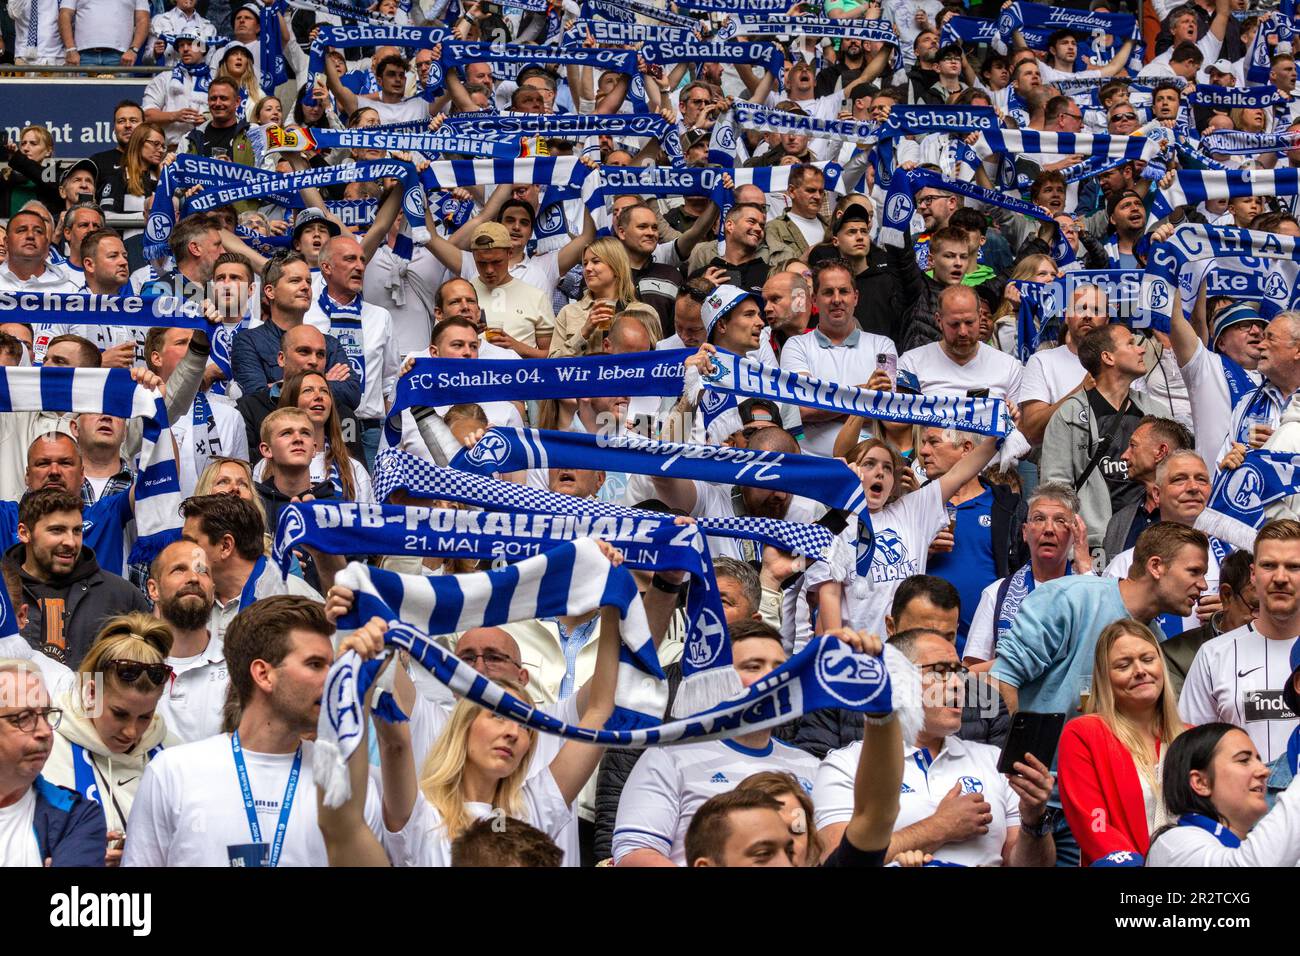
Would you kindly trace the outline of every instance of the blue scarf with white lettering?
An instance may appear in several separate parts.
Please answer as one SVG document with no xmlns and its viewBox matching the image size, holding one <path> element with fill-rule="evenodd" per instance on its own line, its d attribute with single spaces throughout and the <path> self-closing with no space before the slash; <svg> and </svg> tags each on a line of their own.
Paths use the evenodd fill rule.
<svg viewBox="0 0 1300 956">
<path fill-rule="evenodd" d="M 624 44 L 670 42 L 679 43 L 696 39 L 694 30 L 684 27 L 655 24 L 612 22 L 605 20 L 588 19 L 577 21 L 574 26 L 563 34 L 562 46 L 580 46 L 589 36 L 599 44 L 620 45 Z"/>
<path fill-rule="evenodd" d="M 1187 813 L 1179 817 L 1177 824 L 1180 827 L 1195 827 L 1203 830 L 1215 837 L 1222 846 L 1233 849 L 1240 847 L 1241 841 L 1226 825 L 1201 814 Z"/>
<path fill-rule="evenodd" d="M 1265 523 L 1267 506 L 1300 491 L 1300 455 L 1274 452 L 1258 449 L 1248 451 L 1240 467 L 1216 474 L 1215 487 L 1208 507 L 1258 529 Z"/>
<path fill-rule="evenodd" d="M 330 554 L 398 554 L 498 561 L 496 568 L 544 553 L 560 542 L 591 538 L 603 540 L 623 551 L 625 567 L 642 571 L 683 570 L 691 574 L 685 613 L 687 628 L 683 658 L 683 689 L 688 691 L 686 702 L 675 706 L 683 715 L 715 705 L 743 690 L 732 665 L 723 607 L 702 533 L 696 525 L 675 525 L 671 515 L 647 519 L 455 510 L 348 503 L 315 503 L 286 505 L 279 518 L 274 554 L 286 578 L 296 545 L 306 545 Z"/>
<path fill-rule="evenodd" d="M 662 513 L 636 509 L 593 499 L 582 499 L 516 483 L 489 478 L 439 466 L 404 452 L 390 449 L 379 453 L 374 470 L 374 489 L 377 500 L 386 501 L 393 492 L 401 490 L 414 497 L 434 501 L 454 501 L 494 510 L 639 519 L 662 519 Z M 711 516 L 697 519 L 696 525 L 708 536 L 751 541 L 812 560 L 828 562 L 838 580 L 856 561 L 835 533 L 823 524 L 795 523 L 760 517 Z"/>
<path fill-rule="evenodd" d="M 776 14 L 786 14 L 792 5 L 784 0 L 681 0 L 676 4 L 683 9 L 709 13 L 752 15 L 762 16 Z M 821 5 L 819 0 L 813 2 L 802 4 L 817 14 Z"/>
<path fill-rule="evenodd" d="M 662 23 L 690 30 L 692 34 L 698 29 L 699 23 L 690 16 L 669 11 L 655 4 L 639 0 L 583 0 L 581 11 L 581 20 L 594 20 L 599 16 L 611 21 L 630 25 L 635 23 L 638 14 Z"/>
<path fill-rule="evenodd" d="M 1105 269 L 1101 270 L 1075 270 L 1051 282 L 1043 283 L 1015 280 L 1021 299 L 1018 315 L 1018 334 L 1017 357 L 1023 362 L 1038 350 L 1044 338 L 1052 339 L 1057 335 L 1061 318 L 1077 290 L 1091 285 L 1105 291 L 1111 315 L 1127 315 L 1138 301 L 1143 273 L 1137 270 Z"/>
<path fill-rule="evenodd" d="M 1225 109 L 1242 108 L 1257 108 L 1266 109 L 1286 101 L 1274 85 L 1253 86 L 1248 88 L 1237 88 L 1221 87 L 1202 84 L 1186 95 L 1186 100 L 1190 105 Z M 1219 132 L 1236 132 L 1234 131 L 1215 131 Z"/>
<path fill-rule="evenodd" d="M 1208 153 L 1224 155 L 1250 155 L 1264 153 L 1280 153 L 1296 148 L 1300 143 L 1300 132 L 1279 130 L 1267 133 L 1253 133 L 1235 130 L 1215 130 L 1201 139 L 1201 149 Z"/>
<path fill-rule="evenodd" d="M 638 51 L 648 64 L 705 63 L 725 63 L 761 65 L 775 77 L 780 77 L 784 68 L 784 52 L 774 43 L 758 42 L 690 41 L 683 42 L 654 42 L 642 44 Z"/>
<path fill-rule="evenodd" d="M 314 88 L 324 72 L 325 50 L 332 48 L 344 49 L 383 45 L 427 49 L 450 38 L 450 31 L 444 27 L 417 27 L 372 23 L 339 26 L 328 24 L 320 25 L 310 46 L 303 102 L 309 106 L 315 105 Z M 437 86 L 442 87 L 441 67 L 435 60 L 430 67 L 430 83 L 437 75 Z"/>
<path fill-rule="evenodd" d="M 997 52 L 1005 54 L 1012 41 L 1013 31 L 1039 30 L 1049 32 L 1064 29 L 1096 37 L 1108 35 L 1135 40 L 1130 65 L 1134 72 L 1142 66 L 1142 50 L 1140 26 L 1136 17 L 1130 14 L 1088 12 L 1018 0 L 1002 11 L 996 26 L 998 37 L 992 44 Z"/>
<path fill-rule="evenodd" d="M 311 137 L 306 149 L 362 148 L 419 152 L 430 156 L 445 153 L 465 154 L 487 158 L 514 159 L 520 155 L 520 145 L 518 136 L 486 134 L 471 137 L 460 135 L 446 123 L 435 132 L 417 132 L 383 131 L 372 128 L 339 130 L 316 128 L 304 131 Z M 286 151 L 294 147 L 270 145 L 267 152 Z"/>
<path fill-rule="evenodd" d="M 429 101 L 441 93 L 446 70 L 478 62 L 516 66 L 520 64 L 556 64 L 564 66 L 590 66 L 599 70 L 619 72 L 630 78 L 627 98 L 636 112 L 648 112 L 648 107 L 643 80 L 639 72 L 636 51 L 589 47 L 561 47 L 507 43 L 503 44 L 460 41 L 446 41 L 441 44 L 442 59 L 431 67 L 427 86 L 423 94 Z"/>
<path fill-rule="evenodd" d="M 143 328 L 159 327 L 180 328 L 208 331 L 212 328 L 197 305 L 170 295 L 150 296 L 126 295 L 110 296 L 78 292 L 72 293 L 33 291 L 0 292 L 0 321 L 68 325 L 86 324 Z"/>
<path fill-rule="evenodd" d="M 821 138 L 844 142 L 857 142 L 876 139 L 880 132 L 880 124 L 868 121 L 848 120 L 829 120 L 779 110 L 761 105 L 737 101 L 731 111 L 736 124 L 745 129 L 781 133 L 801 133 L 813 138 Z"/>
<path fill-rule="evenodd" d="M 1247 394 L 1259 385 L 1243 367 L 1224 353 L 1216 352 L 1223 367 L 1224 375 L 1230 394 L 1230 404 L 1233 408 Z"/>
<path fill-rule="evenodd" d="M 1167 333 L 1170 327 L 1174 294 L 1183 282 L 1183 275 L 1189 263 L 1212 259 L 1226 259 L 1252 256 L 1300 263 L 1300 243 L 1293 237 L 1241 229 L 1188 223 L 1179 226 L 1167 240 L 1152 246 L 1144 275 L 1140 307 L 1133 316 L 1133 328 L 1148 327 Z"/>
<path fill-rule="evenodd" d="M 539 136 L 544 138 L 575 139 L 604 135 L 616 137 L 645 137 L 658 139 L 673 165 L 684 161 L 680 136 L 676 127 L 661 116 L 646 113 L 605 115 L 589 114 L 517 114 L 505 115 L 480 112 L 458 114 L 447 119 L 439 131 L 449 130 L 461 138 L 497 135 Z"/>
</svg>

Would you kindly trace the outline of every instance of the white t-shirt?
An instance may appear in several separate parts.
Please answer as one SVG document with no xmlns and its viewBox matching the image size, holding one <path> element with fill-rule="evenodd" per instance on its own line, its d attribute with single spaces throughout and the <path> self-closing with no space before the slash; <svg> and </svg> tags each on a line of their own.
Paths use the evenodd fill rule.
<svg viewBox="0 0 1300 956">
<path fill-rule="evenodd" d="M 772 771 L 792 773 L 809 794 L 819 765 L 816 757 L 773 738 L 764 749 L 746 748 L 730 739 L 645 749 L 629 776 L 620 797 L 612 843 L 612 855 L 616 863 L 633 850 L 652 849 L 668 857 L 677 865 L 686 866 L 684 836 L 695 813 L 710 797 L 732 790 L 753 773 Z"/>
<path fill-rule="evenodd" d="M 792 336 L 781 349 L 780 364 L 782 370 L 797 373 L 803 372 L 816 379 L 847 385 L 864 385 L 876 371 L 878 354 L 897 355 L 896 347 L 889 338 L 855 329 L 842 345 L 835 346 L 821 332 L 814 330 L 806 334 Z M 826 457 L 832 457 L 835 440 L 844 422 L 838 418 L 825 422 L 805 424 L 801 452 Z"/>
<path fill-rule="evenodd" d="M 1081 383 L 1086 373 L 1076 354 L 1064 345 L 1039 351 L 1030 356 L 1024 367 L 1017 401 L 1021 404 L 1031 401 L 1041 401 L 1050 405 L 1060 401 Z"/>
<path fill-rule="evenodd" d="M 164 71 L 154 76 L 145 88 L 141 102 L 145 110 L 156 109 L 166 112 L 175 112 L 189 108 L 202 113 L 207 110 L 207 93 L 198 91 L 195 80 L 188 75 L 178 79 L 171 71 Z M 179 143 L 194 128 L 194 124 L 178 121 L 165 124 L 164 135 L 168 143 Z"/>
<path fill-rule="evenodd" d="M 1000 578 L 990 583 L 983 591 L 969 627 L 962 657 L 982 661 L 993 660 L 996 643 L 996 631 L 995 608 L 998 592 L 1004 579 Z"/>
<path fill-rule="evenodd" d="M 408 98 L 396 103 L 385 103 L 377 98 L 362 96 L 358 98 L 358 108 L 370 108 L 375 110 L 382 124 L 417 121 L 429 118 L 429 102 L 418 96 Z"/>
<path fill-rule="evenodd" d="M 1018 401 L 1024 367 L 1012 356 L 981 342 L 974 358 L 962 366 L 945 355 L 940 342 L 934 342 L 905 352 L 899 359 L 898 368 L 916 374 L 923 391 L 927 393 L 956 393 L 964 395 L 977 390 L 987 390 L 990 397 Z"/>
<path fill-rule="evenodd" d="M 558 251 L 531 256 L 527 256 L 520 262 L 510 267 L 509 272 L 514 278 L 543 291 L 549 294 L 554 291 L 560 280 L 558 264 Z M 479 273 L 471 251 L 463 251 L 459 276 L 467 280 L 475 280 Z"/>
<path fill-rule="evenodd" d="M 1003 865 L 1002 851 L 1009 831 L 1020 826 L 1019 799 L 997 768 L 1000 749 L 990 745 L 965 741 L 954 735 L 947 737 L 938 756 L 930 759 L 928 752 L 911 745 L 905 745 L 899 811 L 894 827 L 895 833 L 934 814 L 943 798 L 959 783 L 962 793 L 981 793 L 990 806 L 992 817 L 988 832 L 958 843 L 946 844 L 933 853 L 936 860 L 968 866 Z M 817 828 L 848 821 L 852 816 L 853 788 L 862 745 L 860 741 L 828 753 L 817 774 L 813 797 Z"/>
<path fill-rule="evenodd" d="M 34 829 L 34 817 L 36 805 L 35 787 L 29 787 L 21 798 L 12 805 L 0 808 L 0 867 L 6 868 L 23 867 L 39 867 L 44 866 Z"/>
<path fill-rule="evenodd" d="M 796 225 L 810 248 L 820 243 L 825 236 L 826 230 L 824 225 L 819 219 L 802 217 L 791 211 L 788 214 L 790 221 Z"/>
<path fill-rule="evenodd" d="M 1288 740 L 1297 723 L 1296 717 L 1289 717 L 1281 695 L 1291 675 L 1289 656 L 1295 640 L 1269 640 L 1248 624 L 1210 640 L 1199 649 L 1184 682 L 1178 705 L 1179 713 L 1186 724 L 1194 725 L 1220 721 L 1231 723 L 1246 731 L 1265 762 L 1270 762 L 1286 752 Z"/>
<path fill-rule="evenodd" d="M 224 734 L 165 750 L 149 763 L 142 778 L 128 822 L 124 866 L 230 866 L 229 848 L 253 843 L 235 766 L 229 735 Z M 328 867 L 325 844 L 317 823 L 317 805 L 313 769 L 313 742 L 302 743 L 302 766 L 279 861 L 280 866 Z M 273 842 L 294 754 L 262 754 L 243 750 L 263 842 Z M 379 794 L 372 781 L 368 786 L 365 808 L 366 823 L 379 839 L 382 829 Z"/>
<path fill-rule="evenodd" d="M 895 591 L 902 580 L 913 575 L 926 573 L 929 546 L 938 532 L 948 525 L 948 517 L 939 482 L 933 481 L 885 506 L 871 516 L 875 540 L 869 576 L 853 575 L 844 586 L 841 615 L 844 626 L 876 633 L 882 633 Z M 830 580 L 829 566 L 824 562 L 817 562 L 809 567 L 803 579 L 801 603 L 808 593 Z M 853 548 L 858 528 L 854 521 L 839 534 L 847 546 Z M 809 634 L 796 633 L 796 645 L 808 640 Z"/>
<path fill-rule="evenodd" d="M 447 867 L 451 866 L 451 846 L 438 811 L 418 792 L 411 816 L 399 832 L 384 831 L 383 843 L 394 866 Z M 559 844 L 562 833 L 572 822 L 572 815 L 548 768 L 526 780 L 521 792 L 524 809 L 521 819 L 546 833 Z M 464 806 L 475 820 L 490 816 L 496 811 L 488 803 L 468 802 Z"/>
<path fill-rule="evenodd" d="M 516 279 L 496 288 L 488 289 L 478 277 L 472 280 L 482 311 L 483 319 L 489 327 L 500 329 L 517 340 L 536 348 L 538 335 L 548 335 L 553 332 L 555 319 L 549 292 Z"/>
<path fill-rule="evenodd" d="M 131 48 L 134 30 L 134 13 L 138 11 L 148 14 L 151 9 L 148 0 L 61 0 L 59 9 L 73 11 L 73 34 L 76 49 L 80 51 L 99 48 L 106 48 L 123 52 Z"/>
<path fill-rule="evenodd" d="M 193 494 L 199 475 L 216 456 L 229 457 L 249 461 L 250 455 L 247 440 L 247 429 L 240 413 L 235 407 L 210 395 L 209 401 L 216 437 L 220 444 L 219 449 L 213 448 L 209 440 L 209 430 L 205 424 L 195 429 L 193 405 L 170 425 L 178 451 L 178 471 L 182 495 L 188 496 Z"/>
</svg>

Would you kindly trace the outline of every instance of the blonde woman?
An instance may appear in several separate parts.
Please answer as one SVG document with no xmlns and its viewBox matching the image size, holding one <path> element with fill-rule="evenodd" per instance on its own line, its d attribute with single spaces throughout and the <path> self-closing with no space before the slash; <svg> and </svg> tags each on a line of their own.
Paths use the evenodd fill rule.
<svg viewBox="0 0 1300 956">
<path fill-rule="evenodd" d="M 1102 631 L 1096 646 L 1090 697 L 1084 715 L 1066 724 L 1058 749 L 1058 781 L 1064 812 L 1079 845 L 1084 866 L 1120 850 L 1147 856 L 1151 835 L 1168 821 L 1162 797 L 1162 768 L 1169 744 L 1186 729 L 1179 717 L 1157 638 L 1143 623 L 1128 619 L 1114 622 Z"/>
<path fill-rule="evenodd" d="M 601 334 L 607 330 L 615 315 L 629 304 L 637 301 L 630 264 L 623 244 L 615 237 L 603 237 L 592 242 L 583 253 L 583 269 L 586 291 L 582 299 L 566 306 L 556 317 L 550 354 L 553 358 L 582 355 L 600 350 Z"/>
<path fill-rule="evenodd" d="M 989 343 L 1003 352 L 1015 355 L 1017 346 L 1017 321 L 1019 312 L 1020 294 L 1011 281 L 1007 281 L 1002 302 L 993 315 L 993 330 Z M 1052 257 L 1044 254 L 1032 254 L 1025 257 L 1016 264 L 1010 276 L 1010 280 L 1028 281 L 1040 284 L 1051 282 L 1060 276 L 1060 271 Z"/>
<path fill-rule="evenodd" d="M 166 662 L 172 645 L 172 633 L 167 623 L 139 612 L 111 618 L 101 630 L 78 670 L 79 681 L 62 695 L 56 704 L 63 712 L 43 774 L 52 783 L 74 789 L 103 806 L 109 834 L 104 865 L 115 866 L 120 863 L 129 813 L 145 766 L 165 746 L 181 743 L 170 736 L 157 706 L 173 670 Z"/>
<path fill-rule="evenodd" d="M 536 731 L 461 699 L 439 729 L 427 715 L 431 703 L 419 700 L 405 673 L 399 670 L 394 692 L 399 704 L 411 703 L 412 720 L 393 724 L 375 720 L 383 781 L 383 848 L 378 845 L 363 818 L 365 746 L 358 747 L 351 764 L 352 797 L 342 808 L 321 811 L 318 818 L 332 865 L 450 866 L 450 844 L 475 820 L 495 815 L 523 820 L 555 839 L 572 821 L 572 804 L 599 764 L 605 747 L 571 741 L 543 748 L 552 756 L 545 771 L 530 773 L 533 752 L 539 749 Z M 597 660 L 592 678 L 566 702 L 561 718 L 588 727 L 601 728 L 613 710 L 620 644 L 618 609 L 606 607 L 601 610 Z M 376 617 L 343 640 L 338 653 L 354 649 L 365 659 L 381 653 L 386 622 Z M 335 619 L 350 607 L 354 596 L 344 588 L 333 587 L 327 603 L 327 615 Z M 521 683 L 495 675 L 492 680 L 521 701 L 532 700 Z M 601 542 L 601 549 L 615 565 L 622 562 L 622 553 Z M 430 731 L 437 736 L 429 747 Z"/>
<path fill-rule="evenodd" d="M 62 201 L 56 185 L 44 181 L 43 166 L 45 161 L 53 156 L 54 146 L 52 133 L 44 126 L 28 126 L 21 130 L 17 143 L 6 141 L 0 157 L 8 164 L 0 173 L 0 213 L 7 219 L 33 199 L 39 200 L 52 208 L 58 208 Z"/>
<path fill-rule="evenodd" d="M 797 866 L 817 866 L 822 858 L 824 849 L 815 824 L 814 806 L 811 798 L 791 772 L 764 771 L 750 775 L 742 780 L 736 790 L 756 790 L 776 799 L 782 806 L 782 815 L 788 823 L 795 845 L 795 862 Z"/>
<path fill-rule="evenodd" d="M 162 127 L 153 123 L 141 123 L 134 131 L 128 141 L 122 166 L 104 177 L 100 195 L 100 204 L 105 213 L 124 215 L 136 214 L 143 216 L 146 204 L 153 195 L 167 155 L 166 135 Z"/>
<path fill-rule="evenodd" d="M 258 106 L 265 95 L 262 91 L 255 71 L 253 55 L 248 48 L 238 43 L 233 43 L 224 48 L 216 75 L 226 77 L 232 80 L 238 88 L 240 101 L 237 111 L 237 118 L 242 121 L 247 120 L 256 115 Z"/>
</svg>

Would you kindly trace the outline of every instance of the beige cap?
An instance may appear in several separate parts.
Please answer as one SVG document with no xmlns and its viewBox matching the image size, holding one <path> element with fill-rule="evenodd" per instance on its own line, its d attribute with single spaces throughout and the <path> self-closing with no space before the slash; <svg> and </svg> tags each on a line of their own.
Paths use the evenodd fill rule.
<svg viewBox="0 0 1300 956">
<path fill-rule="evenodd" d="M 502 224 L 494 222 L 481 223 L 473 233 L 470 243 L 470 250 L 511 249 L 513 245 L 509 232 Z"/>
</svg>

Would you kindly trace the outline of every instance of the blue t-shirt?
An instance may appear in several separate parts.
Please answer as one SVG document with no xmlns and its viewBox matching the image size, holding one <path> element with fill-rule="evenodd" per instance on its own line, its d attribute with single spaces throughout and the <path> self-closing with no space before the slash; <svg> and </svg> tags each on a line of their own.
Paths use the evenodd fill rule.
<svg viewBox="0 0 1300 956">
<path fill-rule="evenodd" d="M 126 566 L 126 528 L 134 518 L 129 489 L 104 497 L 83 511 L 83 545 L 93 550 L 100 567 L 104 570 L 124 577 Z M 18 543 L 18 502 L 4 500 L 0 505 L 0 539 L 6 542 L 6 547 Z"/>
<path fill-rule="evenodd" d="M 992 490 L 986 487 L 981 494 L 956 506 L 957 514 L 953 551 L 946 553 L 937 553 L 929 558 L 927 572 L 946 579 L 958 589 L 961 604 L 956 645 L 959 658 L 963 654 L 968 630 L 984 589 L 997 577 L 991 537 L 991 513 L 994 499 Z"/>
</svg>

